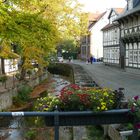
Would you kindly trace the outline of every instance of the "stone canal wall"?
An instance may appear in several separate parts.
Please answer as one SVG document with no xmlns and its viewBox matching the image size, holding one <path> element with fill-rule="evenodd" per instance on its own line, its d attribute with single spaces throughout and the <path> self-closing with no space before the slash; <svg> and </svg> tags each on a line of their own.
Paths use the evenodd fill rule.
<svg viewBox="0 0 140 140">
<path fill-rule="evenodd" d="M 17 86 L 19 85 L 17 85 L 13 88 L 5 89 L 5 91 L 1 92 L 0 93 L 0 111 L 1 111 L 10 107 L 13 103 L 12 98 L 13 100 L 13 97 L 17 95 Z M 48 76 L 48 74 L 46 73 L 44 74 L 43 75 L 36 78 L 32 79 L 29 80 L 28 83 L 31 87 L 35 87 L 37 85 L 42 81 L 45 80 Z M 21 82 L 20 84 L 22 84 Z"/>
</svg>

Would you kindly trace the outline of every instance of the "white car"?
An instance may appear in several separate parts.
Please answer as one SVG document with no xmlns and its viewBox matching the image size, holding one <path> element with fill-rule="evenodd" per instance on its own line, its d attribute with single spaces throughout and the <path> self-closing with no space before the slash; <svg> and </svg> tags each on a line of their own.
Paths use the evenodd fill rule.
<svg viewBox="0 0 140 140">
<path fill-rule="evenodd" d="M 58 57 L 58 62 L 63 62 L 64 61 L 63 57 Z"/>
</svg>

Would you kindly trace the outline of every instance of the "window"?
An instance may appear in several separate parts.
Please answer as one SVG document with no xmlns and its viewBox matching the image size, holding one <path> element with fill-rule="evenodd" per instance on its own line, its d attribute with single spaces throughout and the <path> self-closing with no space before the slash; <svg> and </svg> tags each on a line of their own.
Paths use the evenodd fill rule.
<svg viewBox="0 0 140 140">
<path fill-rule="evenodd" d="M 129 63 L 132 63 L 133 61 L 133 51 L 131 50 L 129 50 Z"/>
<path fill-rule="evenodd" d="M 133 63 L 137 63 L 138 61 L 138 54 L 137 50 L 133 50 Z"/>
<path fill-rule="evenodd" d="M 140 49 L 138 52 L 138 63 L 140 63 Z"/>
</svg>

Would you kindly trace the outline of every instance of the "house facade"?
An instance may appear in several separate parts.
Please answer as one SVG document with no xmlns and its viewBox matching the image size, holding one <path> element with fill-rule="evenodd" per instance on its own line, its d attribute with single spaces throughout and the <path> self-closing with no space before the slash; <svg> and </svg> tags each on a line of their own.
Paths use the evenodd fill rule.
<svg viewBox="0 0 140 140">
<path fill-rule="evenodd" d="M 80 40 L 80 42 L 81 54 L 80 52 L 81 56 L 80 55 L 81 59 L 86 60 L 90 57 L 90 38 L 91 40 L 90 36 L 90 32 L 88 32 L 88 35 L 82 36 Z M 89 30 L 91 26 L 92 26 L 97 22 L 100 15 L 100 13 L 89 13 L 88 18 L 89 22 L 88 20 L 89 24 L 88 22 L 88 28 L 87 26 L 88 30 Z"/>
<path fill-rule="evenodd" d="M 11 50 L 7 50 L 1 47 L 0 60 L 0 74 L 7 74 L 11 72 L 17 71 L 18 69 L 18 61 L 19 55 L 17 54 L 16 53 L 13 48 L 11 52 Z"/>
<path fill-rule="evenodd" d="M 109 24 L 108 24 L 102 29 L 103 33 L 103 62 L 106 64 L 120 66 L 120 40 L 119 42 L 120 38 L 120 28 L 118 23 L 117 22 L 113 22 L 115 18 L 125 10 L 122 8 L 112 8 L 110 11 L 108 18 L 109 22 Z"/>
<path fill-rule="evenodd" d="M 87 60 L 89 56 L 90 52 L 89 49 L 90 43 L 90 39 L 88 34 L 87 36 L 85 36 L 81 37 L 81 42 L 80 40 L 81 45 L 80 43 L 81 53 L 79 54 L 81 54 L 80 58 L 84 60 Z"/>
<path fill-rule="evenodd" d="M 14 72 L 18 70 L 18 59 L 5 59 L 4 62 L 5 68 L 5 72 L 6 74 L 12 72 Z"/>
<path fill-rule="evenodd" d="M 13 58 L 9 59 L 0 59 L 0 74 L 6 74 L 17 71 L 18 69 L 18 59 L 13 59 L 15 58 L 11 59 Z"/>
<path fill-rule="evenodd" d="M 120 25 L 120 37 L 121 55 L 121 67 L 124 68 L 131 68 L 140 69 L 140 0 L 127 0 L 127 7 L 125 13 L 118 17 L 115 21 L 118 21 Z"/>
<path fill-rule="evenodd" d="M 108 17 L 110 12 L 110 10 L 107 10 L 107 11 L 101 14 L 100 15 L 98 18 L 97 22 L 94 23 L 96 24 L 91 25 L 89 29 L 90 35 L 90 55 L 92 56 L 96 59 L 102 58 L 103 56 L 103 34 L 101 30 L 103 27 L 109 23 Z"/>
</svg>

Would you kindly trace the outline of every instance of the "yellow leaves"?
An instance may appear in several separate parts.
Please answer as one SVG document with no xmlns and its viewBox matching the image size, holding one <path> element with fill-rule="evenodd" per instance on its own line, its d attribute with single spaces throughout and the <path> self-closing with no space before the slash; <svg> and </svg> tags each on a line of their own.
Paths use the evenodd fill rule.
<svg viewBox="0 0 140 140">
<path fill-rule="evenodd" d="M 41 57 L 44 53 L 42 49 L 38 47 L 30 46 L 31 47 L 26 47 L 24 50 L 24 57 L 28 58 L 32 58 L 32 59 L 36 58 Z"/>
<path fill-rule="evenodd" d="M 45 62 L 43 58 L 44 56 L 44 52 L 42 48 L 31 46 L 32 47 L 28 47 L 24 48 L 23 55 L 25 59 L 23 66 L 25 69 L 32 69 L 33 67 L 32 62 L 37 62 L 35 63 L 39 65 L 39 67 L 43 67 L 49 64 L 47 63 L 49 62 Z"/>
<path fill-rule="evenodd" d="M 10 58 L 8 59 L 15 58 L 19 58 L 19 55 L 13 52 L 12 51 L 8 45 L 8 42 L 7 44 L 4 40 L 2 44 L 0 47 L 0 57 L 3 58 L 8 58 L 6 59 Z"/>
</svg>

